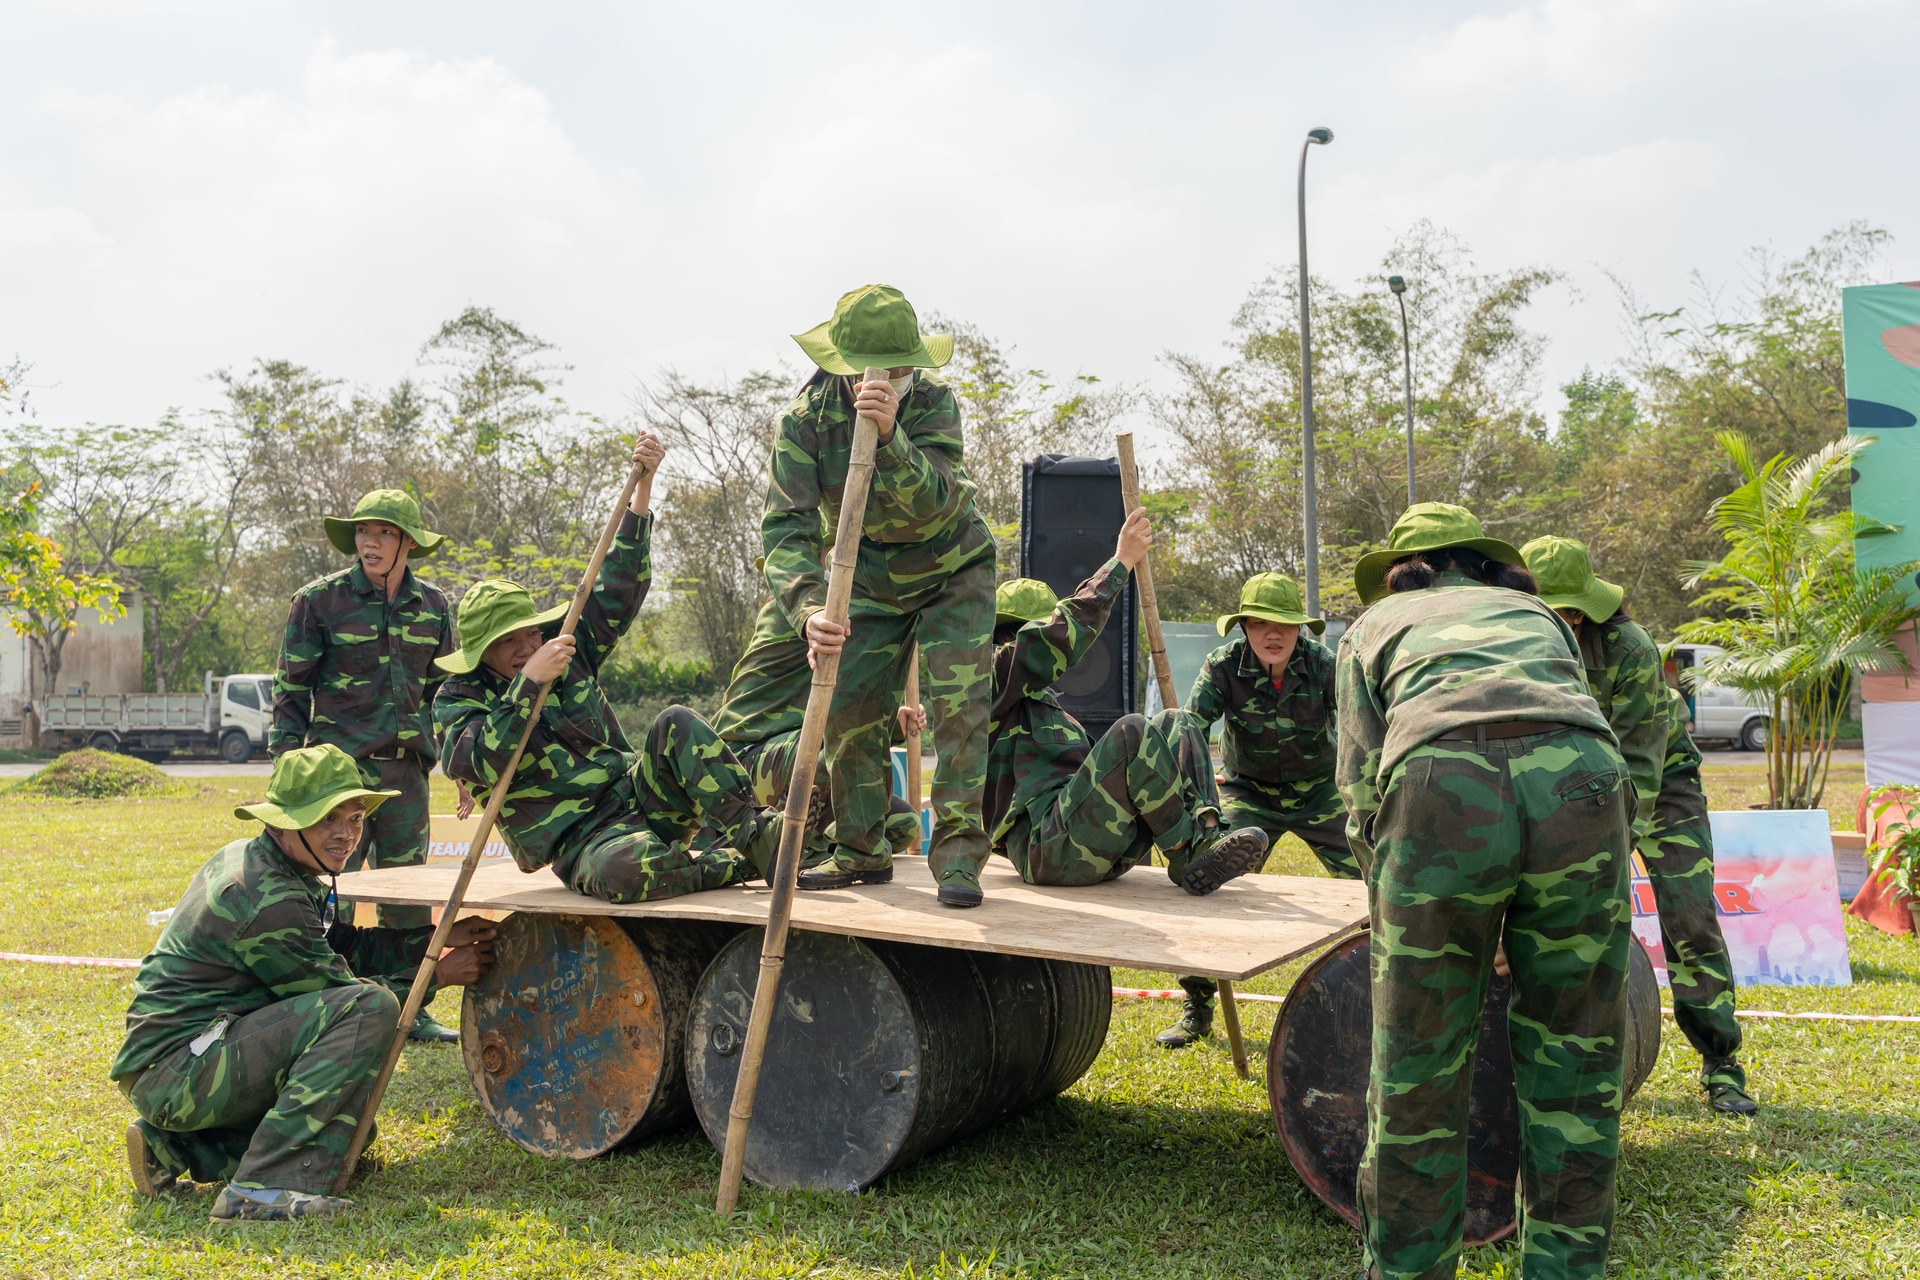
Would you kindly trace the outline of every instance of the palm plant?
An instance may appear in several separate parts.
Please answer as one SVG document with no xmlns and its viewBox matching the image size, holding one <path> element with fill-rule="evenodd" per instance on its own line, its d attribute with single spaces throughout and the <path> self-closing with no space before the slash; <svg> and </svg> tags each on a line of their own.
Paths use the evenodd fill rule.
<svg viewBox="0 0 1920 1280">
<path fill-rule="evenodd" d="M 1780 453 L 1758 464 L 1747 438 L 1725 432 L 1717 437 L 1741 474 L 1743 483 L 1712 506 L 1711 522 L 1729 545 L 1720 561 L 1686 563 L 1688 588 L 1707 587 L 1695 603 L 1721 610 L 1721 617 L 1693 621 L 1679 630 L 1681 640 L 1720 646 L 1726 652 L 1704 659 L 1696 669 L 1697 680 L 1744 690 L 1765 706 L 1770 718 L 1767 759 L 1770 808 L 1815 808 L 1823 801 L 1835 733 L 1856 677 L 1864 671 L 1911 666 L 1894 640 L 1920 616 L 1904 591 L 1917 565 L 1863 569 L 1854 562 L 1854 539 L 1893 533 L 1892 527 L 1852 512 L 1841 493 L 1855 458 L 1872 438 L 1849 435 L 1797 461 Z"/>
</svg>

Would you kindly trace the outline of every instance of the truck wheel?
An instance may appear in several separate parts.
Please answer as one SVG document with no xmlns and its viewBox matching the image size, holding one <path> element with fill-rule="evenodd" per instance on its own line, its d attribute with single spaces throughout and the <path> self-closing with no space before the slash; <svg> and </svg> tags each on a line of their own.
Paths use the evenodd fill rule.
<svg viewBox="0 0 1920 1280">
<path fill-rule="evenodd" d="M 1765 717 L 1755 717 L 1744 724 L 1740 731 L 1737 744 L 1742 751 L 1764 751 L 1767 747 L 1769 731 L 1769 720 Z"/>
<path fill-rule="evenodd" d="M 120 748 L 119 740 L 112 734 L 101 732 L 93 735 L 89 740 L 87 745 L 90 749 L 110 753 L 118 752 Z"/>
<path fill-rule="evenodd" d="M 240 730 L 231 730 L 222 736 L 219 743 L 220 755 L 225 762 L 236 765 L 247 763 L 253 754 L 253 744 L 245 732 Z"/>
<path fill-rule="evenodd" d="M 127 753 L 134 757 L 149 763 L 158 764 L 170 757 L 172 753 L 171 749 L 161 748 L 132 750 Z"/>
</svg>

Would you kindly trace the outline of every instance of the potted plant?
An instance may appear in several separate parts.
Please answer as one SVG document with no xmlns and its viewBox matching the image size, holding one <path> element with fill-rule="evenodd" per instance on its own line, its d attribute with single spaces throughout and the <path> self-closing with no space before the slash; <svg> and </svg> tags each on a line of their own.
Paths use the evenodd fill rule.
<svg viewBox="0 0 1920 1280">
<path fill-rule="evenodd" d="M 1873 814 L 1876 821 L 1897 805 L 1905 810 L 1904 815 L 1880 827 L 1882 838 L 1873 876 L 1894 890 L 1898 898 L 1903 898 L 1912 917 L 1916 939 L 1920 937 L 1920 828 L 1914 821 L 1915 799 L 1909 788 L 1883 787 L 1874 792 L 1871 798 L 1874 803 Z"/>
</svg>

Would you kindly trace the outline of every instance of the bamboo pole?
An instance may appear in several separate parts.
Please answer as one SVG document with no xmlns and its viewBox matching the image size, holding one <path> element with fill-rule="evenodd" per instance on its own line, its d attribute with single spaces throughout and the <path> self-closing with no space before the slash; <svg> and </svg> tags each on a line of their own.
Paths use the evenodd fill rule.
<svg viewBox="0 0 1920 1280">
<path fill-rule="evenodd" d="M 1135 573 L 1148 639 L 1150 658 L 1164 708 L 1171 710 L 1180 706 L 1166 651 L 1150 564 L 1150 552 L 1144 555 Z M 1222 1019 L 1225 1026 L 1234 1069 L 1241 1079 L 1250 1078 L 1250 1072 L 1232 982 L 1222 979 L 1218 983 Z M 1116 435 L 1124 509 L 1127 516 L 1140 507 L 1140 493 L 1131 432 L 1123 432 Z"/>
<path fill-rule="evenodd" d="M 771 880 L 772 894 L 753 1001 L 731 1102 L 716 1206 L 719 1213 L 730 1214 L 737 1206 L 753 1106 L 782 973 L 810 795 L 838 673 L 839 654 L 824 654 L 817 657 L 786 799 L 780 847 Z M 839 512 L 824 612 L 828 620 L 844 625 L 847 621 L 857 559 L 874 467 L 878 423 L 862 414 L 856 418 L 850 461 Z M 886 380 L 885 369 L 867 368 L 862 381 Z"/>
<path fill-rule="evenodd" d="M 335 1196 L 343 1195 L 369 1138 L 372 1123 L 413 1024 L 423 1004 L 433 971 L 457 916 L 487 840 L 495 826 L 519 764 L 551 689 L 549 682 L 538 689 L 527 724 L 490 794 L 480 821 L 400 1013 L 396 1031 L 381 1068 L 364 1103 L 344 1161 L 332 1189 Z M 616 505 L 593 552 L 558 634 L 572 635 L 596 581 L 600 569 L 646 468 L 637 464 L 629 472 Z"/>
<path fill-rule="evenodd" d="M 915 728 L 905 732 L 906 764 L 906 784 L 909 801 L 913 809 L 918 833 L 924 802 L 923 792 L 922 729 Z M 919 650 L 916 642 L 911 646 L 903 700 L 907 706 L 918 708 L 920 703 L 919 680 Z"/>
</svg>

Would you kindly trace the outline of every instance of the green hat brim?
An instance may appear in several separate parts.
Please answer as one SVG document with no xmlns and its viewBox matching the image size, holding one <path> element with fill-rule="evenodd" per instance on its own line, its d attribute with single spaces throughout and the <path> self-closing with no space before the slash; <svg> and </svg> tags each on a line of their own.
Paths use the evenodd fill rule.
<svg viewBox="0 0 1920 1280">
<path fill-rule="evenodd" d="M 996 611 L 994 626 L 997 627 L 1012 623 L 1024 624 L 1040 620 L 1016 613 Z"/>
<path fill-rule="evenodd" d="M 1600 578 L 1595 574 L 1588 590 L 1582 593 L 1561 595 L 1541 595 L 1542 602 L 1554 609 L 1577 608 L 1590 620 L 1597 623 L 1606 621 L 1617 613 L 1624 598 L 1624 588 Z"/>
<path fill-rule="evenodd" d="M 269 826 L 285 830 L 302 830 L 315 825 L 341 804 L 356 798 L 367 800 L 366 812 L 370 813 L 386 801 L 402 794 L 397 790 L 379 790 L 364 788 L 346 788 L 325 795 L 303 804 L 285 807 L 267 800 L 236 807 L 233 814 L 239 819 L 260 821 Z"/>
<path fill-rule="evenodd" d="M 940 368 L 952 358 L 954 340 L 951 335 L 923 334 L 918 345 L 911 351 L 890 353 L 867 353 L 839 352 L 828 336 L 831 320 L 792 337 L 810 359 L 827 373 L 844 376 L 858 376 L 868 367 L 889 368 L 909 366 L 917 368 Z"/>
<path fill-rule="evenodd" d="M 1326 624 L 1323 619 L 1310 617 L 1303 612 L 1289 612 L 1282 609 L 1253 606 L 1218 618 L 1216 625 L 1219 634 L 1224 637 L 1243 619 L 1250 618 L 1281 624 L 1307 626 L 1317 635 L 1324 634 Z"/>
<path fill-rule="evenodd" d="M 1525 562 L 1517 548 L 1501 539 L 1479 538 L 1443 541 L 1430 546 L 1413 546 L 1369 552 L 1356 561 L 1354 576 L 1356 592 L 1362 604 L 1372 604 L 1387 594 L 1385 584 L 1386 573 L 1394 562 L 1419 553 L 1457 547 L 1465 547 L 1480 551 L 1491 559 L 1516 567 L 1525 568 Z"/>
<path fill-rule="evenodd" d="M 494 641 L 512 632 L 531 626 L 543 627 L 562 620 L 570 607 L 564 604 L 519 619 L 497 625 L 472 646 L 464 646 L 454 653 L 435 659 L 435 665 L 451 674 L 465 674 L 474 670 L 482 662 L 485 651 Z"/>
<path fill-rule="evenodd" d="M 354 539 L 355 526 L 359 523 L 373 521 L 393 524 L 412 538 L 417 545 L 409 557 L 409 563 L 426 559 L 433 555 L 444 541 L 444 536 L 381 516 L 369 515 L 358 518 L 327 516 L 322 518 L 328 540 L 340 552 L 349 556 L 358 554 Z"/>
</svg>

